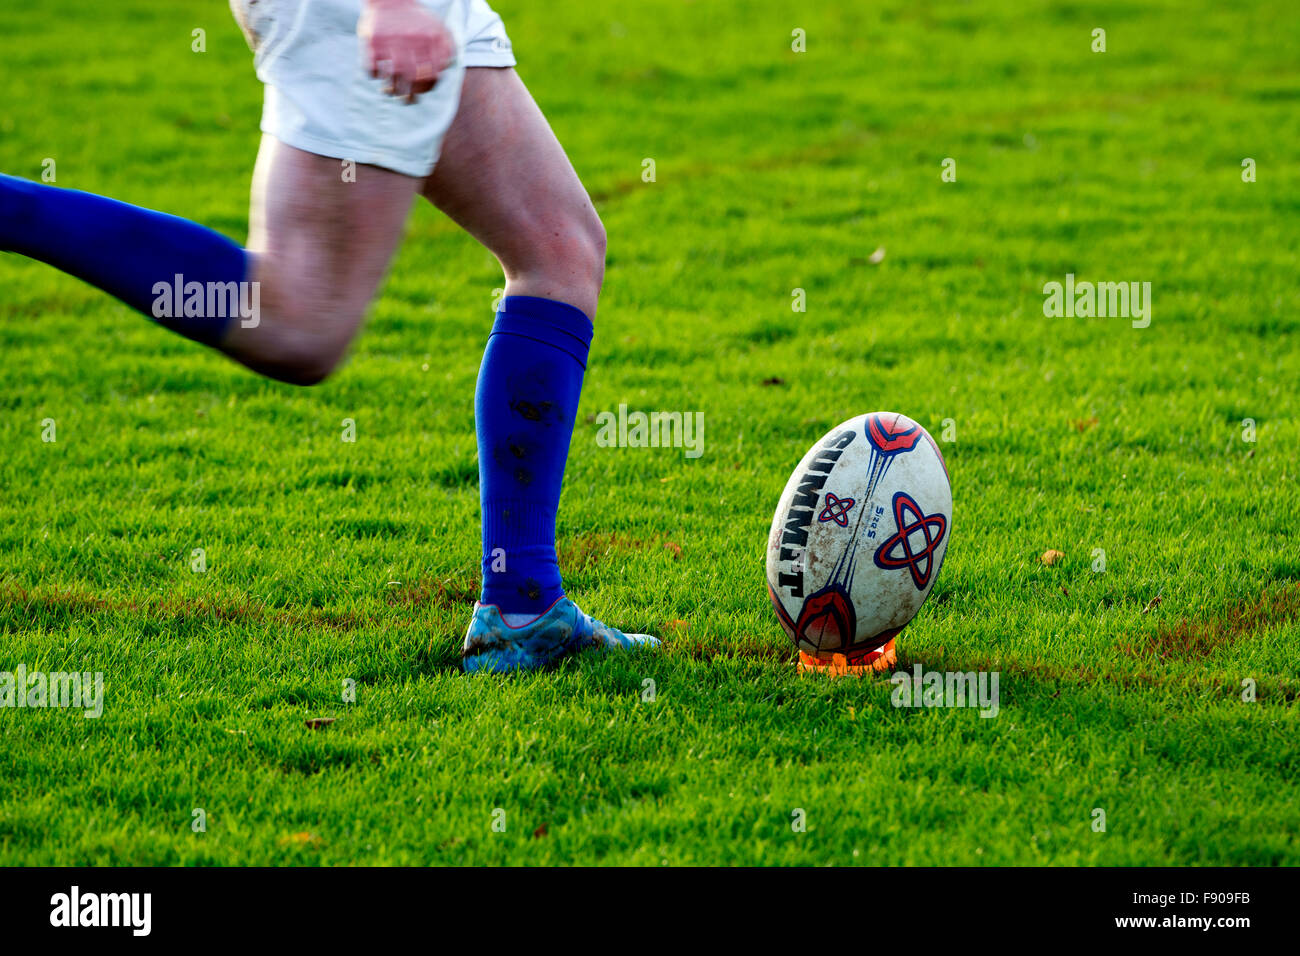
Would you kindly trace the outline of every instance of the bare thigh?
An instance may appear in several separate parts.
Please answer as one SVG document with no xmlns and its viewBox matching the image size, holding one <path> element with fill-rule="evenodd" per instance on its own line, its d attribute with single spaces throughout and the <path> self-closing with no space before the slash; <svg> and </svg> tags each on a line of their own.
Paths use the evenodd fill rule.
<svg viewBox="0 0 1300 956">
<path fill-rule="evenodd" d="M 355 165 L 355 176 L 345 176 L 343 162 L 290 147 L 264 134 L 253 177 L 248 248 L 254 255 L 254 278 L 260 283 L 261 317 L 255 328 L 233 323 L 221 346 L 230 356 L 256 370 L 287 381 L 309 385 L 324 378 L 343 355 L 360 326 L 399 243 L 412 200 L 421 184 L 419 179 L 371 166 Z"/>
<path fill-rule="evenodd" d="M 470 68 L 466 72 L 458 113 L 444 141 L 439 163 L 423 185 L 422 194 L 498 257 L 507 277 L 507 294 L 534 295 L 568 302 L 594 318 L 604 268 L 605 234 L 586 191 L 548 123 L 514 68 Z"/>
</svg>

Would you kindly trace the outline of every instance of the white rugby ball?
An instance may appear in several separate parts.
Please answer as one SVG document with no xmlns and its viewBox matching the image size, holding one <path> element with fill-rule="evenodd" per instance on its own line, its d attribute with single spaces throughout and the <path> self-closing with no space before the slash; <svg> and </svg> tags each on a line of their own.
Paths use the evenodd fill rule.
<svg viewBox="0 0 1300 956">
<path fill-rule="evenodd" d="M 915 616 L 934 585 L 952 532 L 952 492 L 945 461 L 936 443 L 922 426 L 900 413 L 878 412 L 855 417 L 830 430 L 803 458 L 784 488 L 769 534 L 766 568 L 769 594 L 783 628 L 805 655 L 824 660 L 841 653 L 851 662 L 878 654 Z"/>
</svg>

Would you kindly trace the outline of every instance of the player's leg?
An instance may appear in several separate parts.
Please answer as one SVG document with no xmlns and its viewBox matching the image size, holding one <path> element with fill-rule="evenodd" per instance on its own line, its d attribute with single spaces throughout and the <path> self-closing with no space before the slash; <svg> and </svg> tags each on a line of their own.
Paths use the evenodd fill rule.
<svg viewBox="0 0 1300 956">
<path fill-rule="evenodd" d="M 40 260 L 100 288 L 186 336 L 209 345 L 218 344 L 228 319 L 207 314 L 207 309 L 176 309 L 172 296 L 163 294 L 178 274 L 183 282 L 242 283 L 250 277 L 251 260 L 237 243 L 197 223 L 81 191 L 58 188 L 0 174 L 0 249 Z"/>
<path fill-rule="evenodd" d="M 493 604 L 510 614 L 541 614 L 564 593 L 554 551 L 554 522 L 603 273 L 605 248 L 603 229 L 588 196 L 557 139 L 515 71 L 510 68 L 471 68 L 466 71 L 459 110 L 443 143 L 440 160 L 423 187 L 423 195 L 485 245 L 500 261 L 506 276 L 506 297 L 487 345 L 476 392 L 484 550 L 483 604 Z M 492 562 L 493 551 L 505 559 Z"/>
<path fill-rule="evenodd" d="M 262 322 L 251 328 L 240 322 L 230 323 L 221 343 L 222 350 L 250 368 L 279 379 L 305 385 L 319 382 L 337 365 L 358 330 L 402 236 L 404 223 L 420 181 L 416 178 L 373 166 L 357 165 L 345 179 L 340 161 L 284 145 L 270 135 L 264 135 L 253 178 L 248 251 L 254 256 L 254 275 L 261 285 Z"/>
<path fill-rule="evenodd" d="M 555 549 L 555 521 L 604 268 L 605 236 L 592 204 L 551 129 L 513 68 L 471 68 L 466 71 L 459 112 L 445 139 L 439 164 L 424 185 L 424 195 L 488 247 L 499 258 L 507 279 L 506 296 L 490 334 L 476 388 L 476 425 L 479 449 L 484 589 L 467 634 L 464 658 L 466 669 L 503 670 L 545 664 L 581 647 L 626 647 L 655 643 L 654 638 L 622 634 L 583 613 L 565 597 Z"/>
<path fill-rule="evenodd" d="M 475 68 L 466 71 L 458 112 L 444 141 L 440 160 L 423 187 L 423 195 L 488 248 L 500 261 L 507 281 L 506 296 L 533 296 L 569 304 L 594 321 L 604 271 L 606 239 L 604 228 L 577 174 L 548 123 L 514 68 Z"/>
<path fill-rule="evenodd" d="M 182 335 L 220 349 L 258 372 L 299 385 L 323 379 L 339 360 L 356 331 L 396 246 L 419 179 L 371 167 L 358 167 L 355 182 L 342 182 L 337 161 L 287 147 L 265 136 L 254 179 L 251 238 L 248 250 L 198 223 L 99 196 L 0 176 L 0 248 L 41 260 L 98 287 Z"/>
</svg>

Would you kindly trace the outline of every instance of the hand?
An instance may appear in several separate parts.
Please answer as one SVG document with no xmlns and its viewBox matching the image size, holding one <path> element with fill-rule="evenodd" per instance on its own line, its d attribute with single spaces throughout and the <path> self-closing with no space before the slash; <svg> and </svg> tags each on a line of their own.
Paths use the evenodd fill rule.
<svg viewBox="0 0 1300 956">
<path fill-rule="evenodd" d="M 440 19 L 412 0 L 367 0 L 356 29 L 364 50 L 364 62 L 372 77 L 385 80 L 384 92 L 413 104 L 418 95 L 432 90 L 440 73 L 450 64 L 455 52 L 454 39 Z"/>
</svg>

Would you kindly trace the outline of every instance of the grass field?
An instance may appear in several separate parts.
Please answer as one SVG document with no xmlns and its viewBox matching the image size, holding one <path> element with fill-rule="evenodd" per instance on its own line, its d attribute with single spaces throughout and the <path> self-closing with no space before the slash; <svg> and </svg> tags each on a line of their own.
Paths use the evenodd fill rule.
<svg viewBox="0 0 1300 956">
<path fill-rule="evenodd" d="M 538 676 L 469 679 L 458 671 L 460 640 L 477 587 L 478 507 L 472 391 L 500 273 L 491 257 L 431 208 L 421 208 L 349 365 L 323 386 L 301 391 L 257 378 L 46 266 L 0 256 L 0 669 L 103 671 L 105 714 L 0 708 L 0 864 L 1300 864 L 1300 749 L 1300 348 L 1300 42 L 1289 3 L 940 3 L 826 4 L 812 11 L 773 1 L 499 3 L 527 80 L 584 178 L 610 233 L 608 278 L 565 486 L 558 541 L 571 595 L 597 617 L 666 636 L 660 656 L 580 659 Z M 0 8 L 5 104 L 0 120 L 0 171 L 35 179 L 53 158 L 58 182 L 197 219 L 243 241 L 261 98 L 248 51 L 222 2 L 56 0 Z M 765 597 L 762 552 L 778 494 L 802 452 L 834 423 L 871 409 L 901 410 L 946 437 L 956 508 L 951 548 L 931 600 L 899 641 L 900 668 L 1000 672 L 1001 712 L 894 709 L 888 680 L 803 678 Z M 704 412 L 706 452 L 598 447 L 594 417 L 618 407 Z M 1043 286 L 1070 273 L 1089 281 L 1151 281 L 1152 320 L 1044 317 Z M 193 29 L 206 29 L 206 53 L 191 52 Z"/>
</svg>

